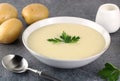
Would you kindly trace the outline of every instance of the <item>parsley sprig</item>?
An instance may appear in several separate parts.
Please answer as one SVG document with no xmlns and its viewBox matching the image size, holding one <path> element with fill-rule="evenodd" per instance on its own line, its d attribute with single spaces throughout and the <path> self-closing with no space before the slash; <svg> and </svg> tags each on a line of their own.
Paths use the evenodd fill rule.
<svg viewBox="0 0 120 81">
<path fill-rule="evenodd" d="M 120 73 L 120 70 L 116 67 L 110 63 L 106 63 L 104 68 L 101 70 L 100 70 L 98 74 L 102 77 L 100 78 L 106 79 L 106 81 L 118 81 Z"/>
<path fill-rule="evenodd" d="M 67 33 L 63 31 L 61 35 L 60 34 L 59 38 L 54 38 L 46 39 L 50 42 L 57 43 L 61 42 L 68 43 L 73 43 L 77 42 L 80 38 L 79 36 L 71 36 L 67 34 L 65 34 Z"/>
</svg>

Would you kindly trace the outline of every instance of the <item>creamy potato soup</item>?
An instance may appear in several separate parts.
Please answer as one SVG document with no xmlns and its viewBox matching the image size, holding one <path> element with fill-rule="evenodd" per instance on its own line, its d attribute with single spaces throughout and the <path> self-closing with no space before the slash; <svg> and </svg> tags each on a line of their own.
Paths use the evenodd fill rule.
<svg viewBox="0 0 120 81">
<path fill-rule="evenodd" d="M 28 38 L 28 45 L 31 49 L 40 54 L 47 57 L 61 60 L 77 60 L 89 57 L 94 55 L 100 53 L 101 49 L 102 51 L 105 45 L 105 41 L 103 37 L 100 33 L 93 29 L 86 26 L 80 25 L 81 24 L 64 23 L 59 23 L 61 24 L 56 24 L 48 25 L 44 27 L 40 28 L 33 32 L 32 32 Z M 63 42 L 55 43 L 48 41 L 48 39 L 53 38 L 59 38 L 59 37 L 62 33 L 63 31 L 69 35 L 72 36 L 79 36 L 80 38 L 77 42 L 73 43 L 67 43 Z"/>
</svg>

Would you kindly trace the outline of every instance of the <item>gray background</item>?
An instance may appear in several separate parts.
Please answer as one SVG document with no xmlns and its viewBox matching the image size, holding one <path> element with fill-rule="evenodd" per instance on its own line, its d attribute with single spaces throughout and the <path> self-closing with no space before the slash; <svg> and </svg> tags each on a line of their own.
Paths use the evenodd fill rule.
<svg viewBox="0 0 120 81">
<path fill-rule="evenodd" d="M 7 45 L 0 44 L 0 60 L 1 62 L 2 57 L 6 55 L 11 53 L 20 55 L 26 58 L 29 62 L 30 67 L 34 68 L 39 70 L 48 71 L 48 73 L 62 80 L 67 81 L 103 81 L 97 74 L 98 71 L 103 68 L 105 63 L 107 62 L 111 62 L 112 63 L 119 68 L 120 68 L 120 30 L 113 34 L 111 34 L 111 44 L 108 50 L 99 58 L 95 61 L 85 66 L 79 68 L 73 69 L 68 69 L 70 70 L 64 69 L 59 69 L 48 66 L 40 62 L 36 59 L 27 51 L 23 45 L 21 39 L 21 35 L 19 38 L 15 43 Z M 23 7 L 31 3 L 35 3 L 39 2 L 45 5 L 49 8 L 50 13 L 50 17 L 57 16 L 71 16 L 80 17 L 92 20 L 94 21 L 97 10 L 99 6 L 105 3 L 112 3 L 117 4 L 120 8 L 120 1 L 118 0 L 0 0 L 0 2 L 5 2 L 13 4 L 18 10 L 19 14 L 19 18 L 23 21 L 25 29 L 27 26 L 24 21 L 21 15 L 21 11 Z M 0 81 L 50 81 L 45 79 L 44 79 L 35 74 L 31 72 L 27 72 L 22 74 L 15 74 L 4 69 L 0 63 Z"/>
</svg>

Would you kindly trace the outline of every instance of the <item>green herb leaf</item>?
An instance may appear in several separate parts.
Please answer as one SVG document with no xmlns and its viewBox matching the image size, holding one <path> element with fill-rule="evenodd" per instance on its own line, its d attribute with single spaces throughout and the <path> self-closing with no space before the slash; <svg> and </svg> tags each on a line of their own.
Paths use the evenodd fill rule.
<svg viewBox="0 0 120 81">
<path fill-rule="evenodd" d="M 77 42 L 80 38 L 79 36 L 73 36 L 73 37 L 67 34 L 65 34 L 67 33 L 63 31 L 59 38 L 52 38 L 47 40 L 50 42 L 57 43 L 61 42 L 68 43 L 73 43 Z"/>
<path fill-rule="evenodd" d="M 106 79 L 108 81 L 117 81 L 119 79 L 120 71 L 117 67 L 114 66 L 110 63 L 106 63 L 104 68 L 101 70 L 100 70 L 98 74 L 102 77 L 100 78 Z"/>
<path fill-rule="evenodd" d="M 54 42 L 55 43 L 63 41 L 57 38 L 52 39 L 54 38 L 48 39 L 49 42 Z"/>
</svg>

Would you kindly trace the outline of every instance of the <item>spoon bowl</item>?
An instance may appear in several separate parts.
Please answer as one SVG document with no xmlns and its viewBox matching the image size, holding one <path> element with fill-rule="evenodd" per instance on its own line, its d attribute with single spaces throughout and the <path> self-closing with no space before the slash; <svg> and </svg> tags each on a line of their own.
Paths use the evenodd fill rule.
<svg viewBox="0 0 120 81">
<path fill-rule="evenodd" d="M 21 73 L 26 71 L 28 67 L 28 63 L 27 60 L 20 56 L 16 55 L 13 55 L 12 54 L 5 56 L 2 60 L 2 65 L 7 69 L 10 71 L 17 73 Z"/>
</svg>

